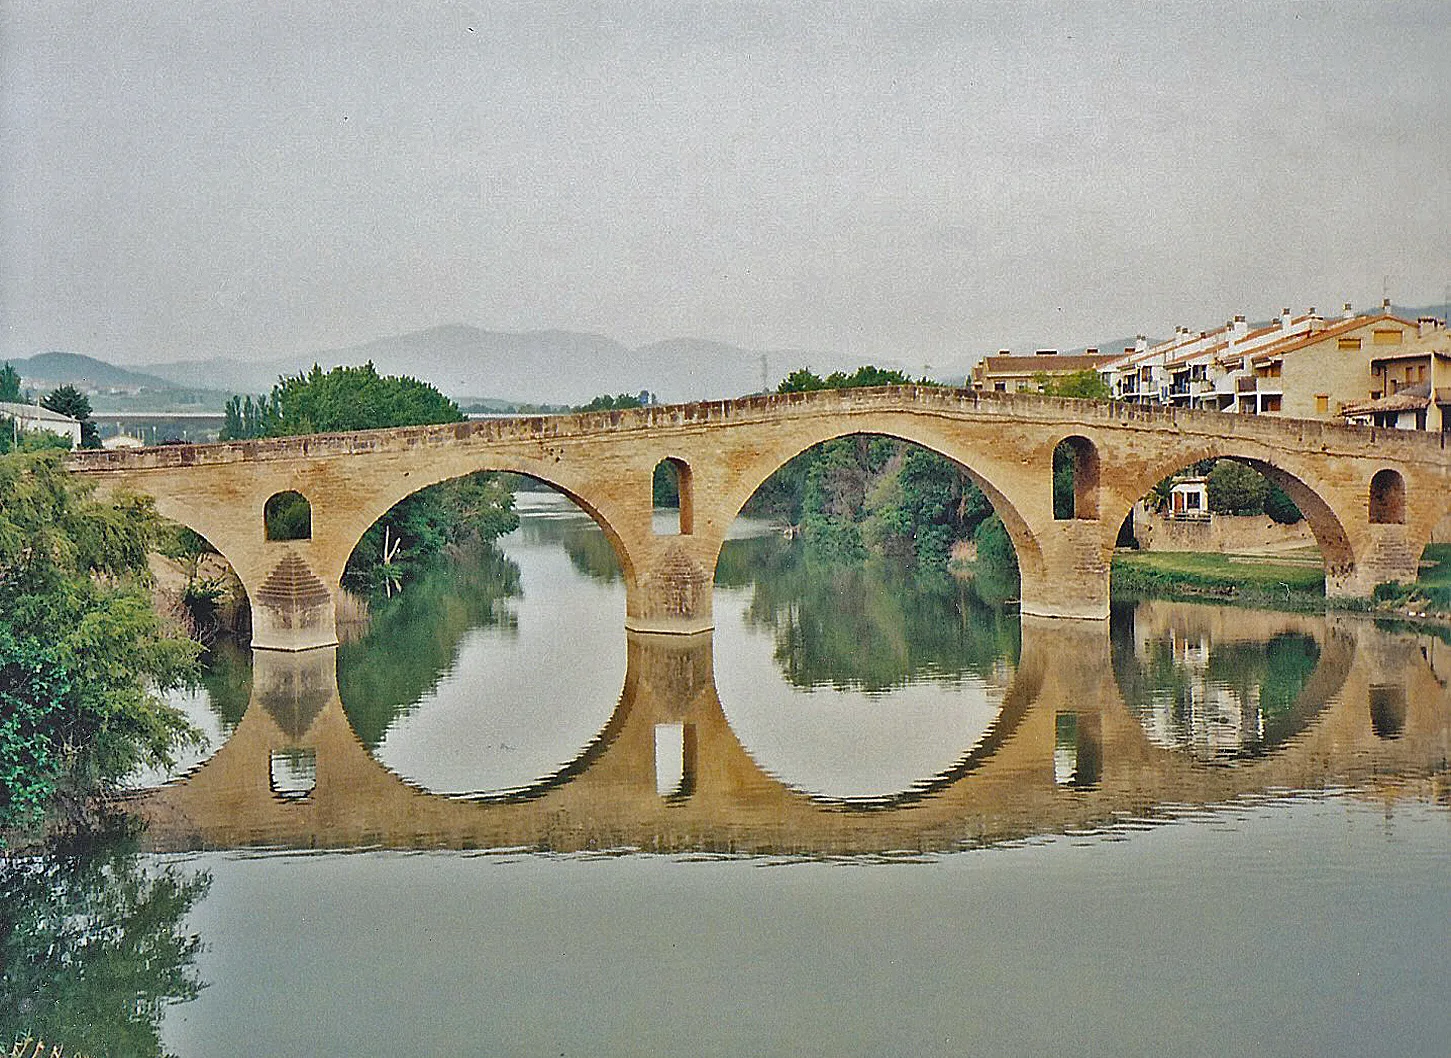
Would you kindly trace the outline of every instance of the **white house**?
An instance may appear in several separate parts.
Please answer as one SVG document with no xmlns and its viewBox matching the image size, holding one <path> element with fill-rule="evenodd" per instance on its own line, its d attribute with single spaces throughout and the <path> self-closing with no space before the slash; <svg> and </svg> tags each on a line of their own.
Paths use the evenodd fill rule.
<svg viewBox="0 0 1451 1058">
<path fill-rule="evenodd" d="M 73 447 L 79 447 L 81 440 L 81 421 L 36 405 L 20 403 L 0 402 L 0 418 L 12 419 L 19 431 L 41 430 L 69 438 Z"/>
</svg>

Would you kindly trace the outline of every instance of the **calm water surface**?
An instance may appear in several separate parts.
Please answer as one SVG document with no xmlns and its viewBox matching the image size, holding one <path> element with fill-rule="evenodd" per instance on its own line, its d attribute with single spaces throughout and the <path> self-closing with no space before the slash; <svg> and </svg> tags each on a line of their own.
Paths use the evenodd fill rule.
<svg viewBox="0 0 1451 1058">
<path fill-rule="evenodd" d="M 1118 608 L 1107 624 L 1019 621 L 1004 585 L 915 577 L 885 566 L 818 568 L 765 526 L 740 522 L 720 561 L 713 636 L 626 636 L 623 587 L 607 542 L 585 517 L 553 495 L 521 494 L 522 525 L 499 549 L 466 556 L 373 612 L 366 631 L 338 649 L 295 658 L 222 653 L 204 691 L 181 700 L 212 739 L 170 784 L 136 798 L 150 825 L 139 848 L 7 867 L 5 914 L 27 917 L 33 950 L 8 955 L 0 1029 L 40 1032 L 98 1054 L 767 1054 L 1451 1054 L 1451 700 L 1451 648 L 1433 635 L 1343 619 L 1152 603 Z"/>
</svg>

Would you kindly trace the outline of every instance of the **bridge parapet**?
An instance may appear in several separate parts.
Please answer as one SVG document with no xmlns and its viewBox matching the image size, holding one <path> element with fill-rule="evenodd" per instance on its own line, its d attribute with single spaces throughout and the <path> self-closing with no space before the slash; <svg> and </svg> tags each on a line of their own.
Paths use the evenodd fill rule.
<svg viewBox="0 0 1451 1058">
<path fill-rule="evenodd" d="M 904 411 L 975 418 L 984 417 L 1049 425 L 1079 425 L 1243 439 L 1341 453 L 1374 451 L 1393 460 L 1448 465 L 1446 434 L 1347 425 L 1316 420 L 1247 415 L 1102 401 L 912 385 L 775 394 L 597 412 L 587 412 L 226 442 L 73 453 L 69 464 L 75 472 L 90 473 L 373 454 L 455 445 L 582 439 L 617 433 L 655 433 L 772 422 L 801 415 L 863 414 Z"/>
</svg>

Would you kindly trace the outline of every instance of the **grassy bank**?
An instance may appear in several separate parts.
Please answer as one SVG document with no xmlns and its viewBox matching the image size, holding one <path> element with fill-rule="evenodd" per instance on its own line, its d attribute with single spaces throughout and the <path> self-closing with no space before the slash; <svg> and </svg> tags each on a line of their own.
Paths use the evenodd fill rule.
<svg viewBox="0 0 1451 1058">
<path fill-rule="evenodd" d="M 1311 547 L 1275 555 L 1172 552 L 1119 552 L 1113 557 L 1112 590 L 1115 597 L 1147 597 L 1193 600 L 1213 600 L 1282 609 L 1318 609 L 1325 606 L 1323 567 L 1317 548 Z M 1428 546 L 1419 578 L 1413 585 L 1381 585 L 1372 601 L 1349 600 L 1330 602 L 1333 607 L 1375 609 L 1403 613 L 1451 614 L 1451 543 Z"/>
<path fill-rule="evenodd" d="M 1285 556 L 1178 552 L 1120 552 L 1114 556 L 1112 568 L 1112 591 L 1115 596 L 1168 598 L 1192 600 L 1212 599 L 1267 607 L 1303 609 L 1319 608 L 1324 606 L 1324 581 L 1322 564 L 1313 549 L 1309 555 L 1293 552 Z"/>
</svg>

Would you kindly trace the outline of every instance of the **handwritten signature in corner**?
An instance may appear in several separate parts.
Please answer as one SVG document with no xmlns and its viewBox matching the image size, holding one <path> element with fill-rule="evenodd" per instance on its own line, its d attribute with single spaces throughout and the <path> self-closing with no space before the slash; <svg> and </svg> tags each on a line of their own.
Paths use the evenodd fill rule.
<svg viewBox="0 0 1451 1058">
<path fill-rule="evenodd" d="M 68 1058 L 92 1058 L 88 1054 L 81 1052 L 66 1052 L 64 1044 L 27 1035 L 15 1042 L 6 1058 Z"/>
</svg>

